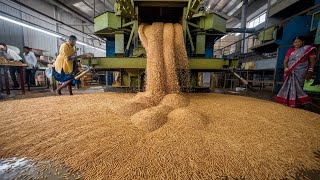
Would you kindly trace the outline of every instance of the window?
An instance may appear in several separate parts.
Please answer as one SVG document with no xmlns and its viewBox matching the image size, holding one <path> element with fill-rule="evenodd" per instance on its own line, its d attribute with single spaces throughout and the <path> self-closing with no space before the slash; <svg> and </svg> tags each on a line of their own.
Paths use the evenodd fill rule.
<svg viewBox="0 0 320 180">
<path fill-rule="evenodd" d="M 266 12 L 264 12 L 262 13 L 253 19 L 249 21 L 247 25 L 249 29 L 250 28 L 253 28 L 264 22 L 265 22 L 266 18 Z"/>
<path fill-rule="evenodd" d="M 254 21 L 254 27 L 255 27 L 260 24 L 259 19 L 260 18 L 256 18 Z"/>
<path fill-rule="evenodd" d="M 258 18 L 260 19 L 260 23 L 261 23 L 265 22 L 266 18 L 266 13 L 264 13 Z"/>
<path fill-rule="evenodd" d="M 252 21 L 250 22 L 249 23 L 248 28 L 253 28 L 254 26 L 254 22 Z"/>
</svg>

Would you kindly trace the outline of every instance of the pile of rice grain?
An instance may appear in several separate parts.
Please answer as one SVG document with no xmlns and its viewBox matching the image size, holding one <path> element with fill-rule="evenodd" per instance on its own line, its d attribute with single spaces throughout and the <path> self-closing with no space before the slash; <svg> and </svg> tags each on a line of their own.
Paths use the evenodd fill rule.
<svg viewBox="0 0 320 180">
<path fill-rule="evenodd" d="M 297 179 L 302 175 L 307 179 L 319 179 L 320 163 L 319 159 L 320 149 L 320 115 L 302 110 L 290 108 L 271 102 L 251 98 L 212 94 L 185 94 L 190 101 L 189 105 L 184 109 L 203 115 L 204 127 L 198 129 L 186 128 L 199 124 L 191 120 L 195 117 L 189 112 L 190 119 L 180 123 L 179 129 L 179 115 L 185 117 L 186 113 L 180 113 L 176 110 L 172 111 L 166 123 L 155 131 L 147 132 L 134 126 L 130 119 L 122 116 L 112 110 L 112 106 L 117 106 L 126 99 L 132 98 L 133 94 L 103 93 L 69 96 L 51 97 L 17 100 L 0 102 L 0 158 L 27 157 L 32 160 L 50 160 L 71 168 L 71 171 L 79 171 L 85 179 L 225 179 L 229 178 L 248 179 Z"/>
<path fill-rule="evenodd" d="M 189 100 L 189 99 L 184 96 L 180 94 L 169 94 L 165 96 L 160 103 L 161 105 L 165 105 L 170 106 L 175 109 L 180 108 L 186 107 L 188 106 L 190 101 Z"/>
<path fill-rule="evenodd" d="M 153 131 L 159 128 L 164 124 L 165 124 L 167 120 L 167 116 L 172 109 L 172 107 L 164 105 L 159 105 L 154 107 L 143 110 L 135 114 L 131 117 L 131 121 L 134 125 L 140 129 L 145 130 L 149 132 Z"/>
<path fill-rule="evenodd" d="M 199 130 L 203 130 L 206 126 L 207 122 L 205 117 L 201 114 L 188 109 L 182 108 L 180 108 L 173 111 L 168 114 L 168 123 L 177 129 L 177 130 L 186 129 L 189 131 Z"/>
</svg>

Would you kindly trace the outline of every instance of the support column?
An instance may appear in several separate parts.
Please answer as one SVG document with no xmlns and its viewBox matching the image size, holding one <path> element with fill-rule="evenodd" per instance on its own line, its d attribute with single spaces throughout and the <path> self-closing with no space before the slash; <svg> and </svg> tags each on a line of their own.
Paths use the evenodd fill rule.
<svg viewBox="0 0 320 180">
<path fill-rule="evenodd" d="M 138 31 L 139 25 L 138 27 L 138 23 L 137 19 L 135 24 L 134 22 L 133 28 L 135 29 L 134 34 L 133 42 L 134 44 L 134 48 L 138 48 L 139 44 L 139 38 Z M 135 12 L 137 16 L 138 17 L 139 17 L 138 12 L 139 14 L 138 7 L 135 7 Z"/>
<path fill-rule="evenodd" d="M 186 39 L 187 41 L 187 25 L 188 27 L 187 20 L 187 13 L 188 9 L 186 6 L 184 9 L 183 7 L 183 11 L 182 24 L 183 32 L 184 40 L 185 44 L 187 44 Z"/>
<path fill-rule="evenodd" d="M 123 57 L 124 55 L 124 32 L 122 31 L 117 31 L 115 34 L 115 56 L 118 57 Z"/>
<path fill-rule="evenodd" d="M 247 16 L 248 0 L 243 0 L 242 10 L 241 21 L 241 28 L 246 29 L 247 17 Z M 241 46 L 242 44 L 241 51 L 243 54 L 245 51 L 245 40 L 242 40 Z M 244 39 L 246 37 L 246 33 L 243 33 L 242 38 Z"/>
<path fill-rule="evenodd" d="M 198 32 L 196 38 L 196 55 L 199 56 L 205 56 L 205 52 L 206 38 L 205 32 Z"/>
</svg>

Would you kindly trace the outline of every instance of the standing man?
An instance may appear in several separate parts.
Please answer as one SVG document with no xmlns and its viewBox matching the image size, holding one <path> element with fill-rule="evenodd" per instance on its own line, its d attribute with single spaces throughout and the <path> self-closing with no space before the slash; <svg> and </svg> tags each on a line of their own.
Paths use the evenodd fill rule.
<svg viewBox="0 0 320 180">
<path fill-rule="evenodd" d="M 68 40 L 67 42 L 63 43 L 60 47 L 59 54 L 56 59 L 55 64 L 55 66 L 53 70 L 53 75 L 57 81 L 61 82 L 63 84 L 59 86 L 58 86 L 56 90 L 56 94 L 61 95 L 61 90 L 66 87 L 68 86 L 70 95 L 72 95 L 72 88 L 71 86 L 77 69 L 76 68 L 76 59 L 74 47 L 76 45 L 77 39 L 74 35 L 71 35 Z"/>
<path fill-rule="evenodd" d="M 23 55 L 25 60 L 28 65 L 27 69 L 26 70 L 26 81 L 28 85 L 33 84 L 31 85 L 35 85 L 35 77 L 37 61 L 36 57 L 29 47 L 25 46 L 23 48 L 24 53 Z"/>
<path fill-rule="evenodd" d="M 10 55 L 13 61 L 22 61 L 22 58 L 14 51 L 10 49 L 8 49 L 7 45 L 4 43 L 0 43 L 0 49 Z M 18 88 L 19 86 L 19 84 L 16 77 L 16 72 L 19 72 L 19 67 L 10 67 L 9 72 L 10 70 L 10 75 L 13 82 L 14 83 L 13 88 Z"/>
</svg>

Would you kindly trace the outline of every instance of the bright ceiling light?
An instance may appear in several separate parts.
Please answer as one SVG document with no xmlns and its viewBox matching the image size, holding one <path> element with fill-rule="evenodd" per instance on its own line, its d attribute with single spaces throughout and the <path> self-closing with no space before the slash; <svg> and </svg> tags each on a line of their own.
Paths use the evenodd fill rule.
<svg viewBox="0 0 320 180">
<path fill-rule="evenodd" d="M 243 2 L 243 1 L 237 5 L 233 10 L 228 13 L 228 16 L 232 16 L 241 6 L 242 8 Z"/>
<path fill-rule="evenodd" d="M 38 31 L 58 38 L 63 38 L 63 36 L 47 31 L 44 30 L 36 27 L 31 26 L 27 24 L 19 22 L 14 20 L 0 15 L 0 19 L 16 24 L 24 27 Z M 97 48 L 87 44 L 80 42 L 76 42 L 81 45 L 82 45 L 95 49 L 106 52 L 106 51 L 100 48 Z"/>
<path fill-rule="evenodd" d="M 31 26 L 24 23 L 19 22 L 8 18 L 0 15 L 0 19 L 10 22 L 14 23 L 15 24 L 20 25 L 24 27 L 29 28 L 43 33 L 56 37 L 61 38 L 63 37 L 54 33 L 52 33 L 48 31 L 46 31 L 42 29 Z"/>
</svg>

